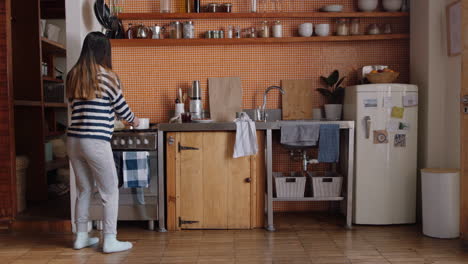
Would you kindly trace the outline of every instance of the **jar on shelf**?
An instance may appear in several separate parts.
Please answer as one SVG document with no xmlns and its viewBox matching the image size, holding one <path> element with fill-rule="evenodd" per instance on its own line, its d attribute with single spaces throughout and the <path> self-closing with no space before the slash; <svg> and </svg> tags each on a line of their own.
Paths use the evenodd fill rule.
<svg viewBox="0 0 468 264">
<path fill-rule="evenodd" d="M 232 4 L 230 3 L 225 3 L 223 4 L 224 10 L 224 12 L 231 13 L 232 11 Z"/>
<path fill-rule="evenodd" d="M 336 35 L 341 36 L 348 36 L 349 34 L 349 20 L 344 18 L 340 18 L 342 19 L 338 19 L 336 23 Z"/>
<path fill-rule="evenodd" d="M 170 34 L 170 38 L 174 39 L 178 39 L 182 38 L 182 25 L 179 21 L 175 21 L 170 23 L 170 28 L 169 30 Z"/>
<path fill-rule="evenodd" d="M 281 21 L 276 21 L 273 23 L 272 30 L 272 36 L 276 38 L 281 38 L 282 36 L 282 26 Z"/>
<path fill-rule="evenodd" d="M 190 39 L 194 38 L 194 25 L 192 21 L 185 21 L 183 25 L 183 38 L 186 39 Z"/>
<path fill-rule="evenodd" d="M 264 38 L 269 38 L 270 36 L 270 30 L 269 26 L 268 21 L 263 21 L 260 28 L 259 33 L 259 37 Z"/>
<path fill-rule="evenodd" d="M 353 35 L 361 35 L 360 24 L 360 20 L 359 18 L 355 18 L 351 20 L 350 30 L 350 34 Z"/>
<path fill-rule="evenodd" d="M 216 3 L 209 3 L 207 6 L 208 13 L 209 12 L 213 13 L 220 12 L 220 5 Z"/>
<path fill-rule="evenodd" d="M 226 30 L 226 37 L 229 38 L 233 38 L 233 26 L 229 25 Z"/>
<path fill-rule="evenodd" d="M 381 34 L 381 33 L 380 29 L 378 25 L 374 23 L 374 24 L 369 25 L 367 33 L 370 35 L 376 35 Z"/>
<path fill-rule="evenodd" d="M 171 0 L 160 0 L 160 12 L 163 13 L 170 13 L 171 11 Z"/>
</svg>

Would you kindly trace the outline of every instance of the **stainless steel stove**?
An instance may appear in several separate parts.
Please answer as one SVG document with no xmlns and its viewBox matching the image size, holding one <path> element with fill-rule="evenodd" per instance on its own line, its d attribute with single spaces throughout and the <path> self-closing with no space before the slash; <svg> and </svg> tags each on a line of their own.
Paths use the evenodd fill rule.
<svg viewBox="0 0 468 264">
<path fill-rule="evenodd" d="M 165 217 L 165 210 L 164 183 L 163 178 L 158 176 L 158 147 L 157 140 L 158 131 L 154 129 L 136 130 L 125 130 L 115 131 L 111 140 L 111 146 L 114 152 L 143 151 L 148 151 L 150 155 L 150 183 L 148 188 L 119 188 L 119 209 L 118 220 L 148 221 L 148 228 L 154 230 L 154 221 L 159 221 L 159 231 L 165 231 L 164 221 Z M 95 220 L 97 229 L 102 229 L 102 206 L 99 194 L 95 192 L 91 205 L 90 215 L 91 219 Z M 144 200 L 143 204 L 140 200 Z"/>
</svg>

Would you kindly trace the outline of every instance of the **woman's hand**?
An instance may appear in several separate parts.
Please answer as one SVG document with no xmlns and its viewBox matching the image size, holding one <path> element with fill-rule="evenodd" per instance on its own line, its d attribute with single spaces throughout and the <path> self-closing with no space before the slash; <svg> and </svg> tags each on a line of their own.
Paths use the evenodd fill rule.
<svg viewBox="0 0 468 264">
<path fill-rule="evenodd" d="M 135 116 L 135 117 L 132 123 L 134 127 L 138 127 L 140 123 L 140 122 L 139 118 Z"/>
</svg>

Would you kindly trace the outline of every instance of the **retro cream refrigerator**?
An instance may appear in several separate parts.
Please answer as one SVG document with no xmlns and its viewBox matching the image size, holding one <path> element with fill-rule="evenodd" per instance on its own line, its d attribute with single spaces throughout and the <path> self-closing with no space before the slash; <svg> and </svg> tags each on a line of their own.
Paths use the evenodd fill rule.
<svg viewBox="0 0 468 264">
<path fill-rule="evenodd" d="M 347 87 L 344 106 L 344 120 L 356 120 L 355 162 L 354 211 L 353 223 L 357 224 L 378 225 L 403 224 L 416 223 L 417 160 L 417 144 L 418 90 L 415 85 L 401 84 L 370 84 Z"/>
</svg>

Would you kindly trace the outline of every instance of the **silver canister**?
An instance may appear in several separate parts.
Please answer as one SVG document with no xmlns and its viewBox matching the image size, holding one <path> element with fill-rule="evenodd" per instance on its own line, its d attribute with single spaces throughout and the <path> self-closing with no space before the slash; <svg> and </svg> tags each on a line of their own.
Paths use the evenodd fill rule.
<svg viewBox="0 0 468 264">
<path fill-rule="evenodd" d="M 194 38 L 194 25 L 192 21 L 185 21 L 183 25 L 183 38 L 186 39 L 190 39 Z"/>
<path fill-rule="evenodd" d="M 202 95 L 200 83 L 198 80 L 192 82 L 192 87 L 190 95 L 191 100 L 192 99 L 201 99 L 201 93 Z"/>
<path fill-rule="evenodd" d="M 170 38 L 175 39 L 181 39 L 182 37 L 183 32 L 182 25 L 179 21 L 174 21 L 170 23 Z"/>
<path fill-rule="evenodd" d="M 208 13 L 209 12 L 213 13 L 220 12 L 220 5 L 216 3 L 209 3 L 207 6 Z"/>
<path fill-rule="evenodd" d="M 190 97 L 191 97 L 190 104 L 190 112 L 193 119 L 201 119 L 202 117 L 202 100 L 201 95 L 202 93 L 199 81 L 193 81 L 192 86 Z"/>
<path fill-rule="evenodd" d="M 213 34 L 212 38 L 220 38 L 219 33 L 219 32 L 220 31 L 216 30 L 211 32 L 213 32 Z"/>
<path fill-rule="evenodd" d="M 225 3 L 223 4 L 224 10 L 224 12 L 231 13 L 232 11 L 232 4 L 230 3 Z"/>
</svg>

